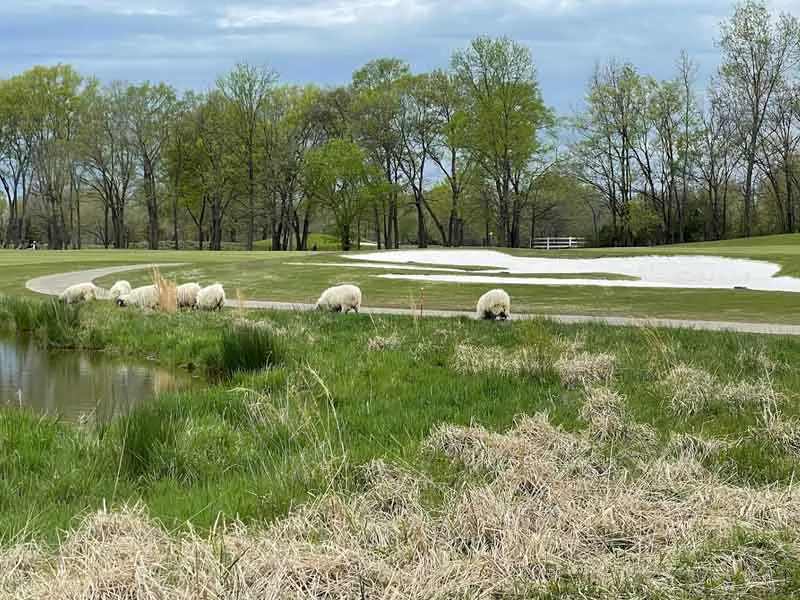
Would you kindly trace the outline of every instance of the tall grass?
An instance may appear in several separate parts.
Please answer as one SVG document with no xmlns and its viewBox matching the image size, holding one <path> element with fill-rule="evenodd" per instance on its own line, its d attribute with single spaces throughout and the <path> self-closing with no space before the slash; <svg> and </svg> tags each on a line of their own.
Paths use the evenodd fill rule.
<svg viewBox="0 0 800 600">
<path fill-rule="evenodd" d="M 169 314 L 174 314 L 178 311 L 177 300 L 177 287 L 175 283 L 164 278 L 157 267 L 152 269 L 152 280 L 158 291 L 159 298 L 158 311 Z"/>
<path fill-rule="evenodd" d="M 1 297 L 0 302 L 0 318 L 11 323 L 17 331 L 32 333 L 42 336 L 43 340 L 48 346 L 57 347 L 74 347 L 78 345 L 78 339 L 80 331 L 80 305 L 68 305 L 54 299 L 42 300 L 35 300 L 16 297 Z"/>
<path fill-rule="evenodd" d="M 221 335 L 219 347 L 209 358 L 207 362 L 209 373 L 213 376 L 228 378 L 239 372 L 256 371 L 283 363 L 286 357 L 286 353 L 284 345 L 277 335 L 268 329 L 254 325 L 238 325 L 225 329 Z"/>
</svg>

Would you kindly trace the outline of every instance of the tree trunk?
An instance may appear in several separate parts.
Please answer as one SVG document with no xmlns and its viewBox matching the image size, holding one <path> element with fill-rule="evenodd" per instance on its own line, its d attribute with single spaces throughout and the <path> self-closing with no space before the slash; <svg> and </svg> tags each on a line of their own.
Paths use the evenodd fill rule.
<svg viewBox="0 0 800 600">
<path fill-rule="evenodd" d="M 422 204 L 422 199 L 421 192 L 416 194 L 416 204 L 418 224 L 417 242 L 418 248 L 427 248 L 426 230 L 425 223 L 424 208 Z"/>
<path fill-rule="evenodd" d="M 252 251 L 253 249 L 255 230 L 255 189 L 254 166 L 252 143 L 249 149 L 248 164 L 248 224 L 246 246 L 246 250 Z"/>
<path fill-rule="evenodd" d="M 341 227 L 341 242 L 343 251 L 350 251 L 351 249 L 350 229 L 350 225 L 348 224 Z"/>
<path fill-rule="evenodd" d="M 157 250 L 159 247 L 159 219 L 156 192 L 155 176 L 153 172 L 153 167 L 149 159 L 145 156 L 144 163 L 144 183 L 148 216 L 148 245 L 150 250 Z"/>
<path fill-rule="evenodd" d="M 752 229 L 751 224 L 752 215 L 751 214 L 753 185 L 753 178 L 755 162 L 754 156 L 751 155 L 747 157 L 746 173 L 744 185 L 745 185 L 744 191 L 743 232 L 744 237 L 750 237 Z"/>
<path fill-rule="evenodd" d="M 377 204 L 373 205 L 374 215 L 375 232 L 377 244 L 377 249 L 380 250 L 382 246 L 381 245 L 381 231 L 379 215 Z"/>
</svg>

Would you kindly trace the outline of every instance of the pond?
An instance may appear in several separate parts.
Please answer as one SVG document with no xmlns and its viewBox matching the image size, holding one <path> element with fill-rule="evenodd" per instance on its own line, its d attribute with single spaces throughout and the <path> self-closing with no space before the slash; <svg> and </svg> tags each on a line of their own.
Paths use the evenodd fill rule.
<svg viewBox="0 0 800 600">
<path fill-rule="evenodd" d="M 91 416 L 104 419 L 129 411 L 136 405 L 149 400 L 160 394 L 187 388 L 196 380 L 187 372 L 163 369 L 152 364 L 123 360 L 96 353 L 73 351 L 48 351 L 26 336 L 0 336 L 0 404 L 26 408 L 45 414 L 56 415 L 67 421 L 78 421 Z"/>
</svg>

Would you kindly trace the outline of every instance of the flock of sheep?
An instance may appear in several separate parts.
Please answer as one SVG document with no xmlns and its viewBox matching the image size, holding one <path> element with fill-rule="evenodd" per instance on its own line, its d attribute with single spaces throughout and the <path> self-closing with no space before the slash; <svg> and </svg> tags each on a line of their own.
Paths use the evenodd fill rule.
<svg viewBox="0 0 800 600">
<path fill-rule="evenodd" d="M 158 307 L 160 300 L 159 288 L 154 284 L 133 288 L 128 281 L 122 280 L 116 282 L 110 290 L 106 290 L 92 283 L 80 283 L 69 286 L 59 295 L 59 299 L 67 304 L 72 304 L 94 299 L 108 299 L 113 301 L 119 306 L 123 307 L 134 306 L 151 310 Z M 203 288 L 196 283 L 187 283 L 176 287 L 177 308 L 195 309 L 213 311 L 222 309 L 226 298 L 222 284 L 216 283 Z"/>
<path fill-rule="evenodd" d="M 342 312 L 346 313 L 352 310 L 357 313 L 362 301 L 362 294 L 360 288 L 354 285 L 341 285 L 326 289 L 315 304 L 315 309 L 324 309 L 336 312 Z M 479 298 L 476 309 L 476 319 L 507 319 L 510 315 L 510 295 L 502 289 L 494 289 L 485 293 Z"/>
<path fill-rule="evenodd" d="M 131 289 L 129 282 L 123 280 L 116 282 L 109 291 L 90 283 L 82 283 L 69 286 L 59 296 L 60 300 L 68 304 L 81 302 L 92 299 L 109 299 L 115 301 L 117 305 L 122 307 L 133 306 L 152 310 L 158 307 L 160 299 L 158 287 L 153 284 Z M 203 288 L 196 283 L 186 283 L 176 287 L 177 308 L 195 309 L 211 311 L 222 309 L 225 303 L 225 293 L 222 285 L 218 283 Z M 351 309 L 357 314 L 362 302 L 362 292 L 358 286 L 348 284 L 331 287 L 325 290 L 315 304 L 315 309 L 348 313 Z M 480 319 L 507 319 L 510 315 L 510 296 L 503 289 L 492 289 L 479 298 L 476 309 L 476 317 Z"/>
</svg>

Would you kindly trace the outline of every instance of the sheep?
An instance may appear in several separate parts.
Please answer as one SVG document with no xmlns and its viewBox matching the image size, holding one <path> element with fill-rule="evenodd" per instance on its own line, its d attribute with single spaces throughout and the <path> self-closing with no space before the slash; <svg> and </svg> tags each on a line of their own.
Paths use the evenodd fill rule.
<svg viewBox="0 0 800 600">
<path fill-rule="evenodd" d="M 78 303 L 83 301 L 97 298 L 101 293 L 100 288 L 90 282 L 88 283 L 81 283 L 72 285 L 66 288 L 59 296 L 59 300 L 67 304 L 71 304 Z"/>
<path fill-rule="evenodd" d="M 354 285 L 347 285 L 332 286 L 324 291 L 315 304 L 315 309 L 320 310 L 327 310 L 335 312 L 342 312 L 346 313 L 352 310 L 357 314 L 362 302 L 362 294 L 360 288 Z"/>
<path fill-rule="evenodd" d="M 510 317 L 510 297 L 507 292 L 501 289 L 494 289 L 485 293 L 479 298 L 476 309 L 476 318 L 481 319 L 496 319 L 498 316 L 504 320 Z"/>
<path fill-rule="evenodd" d="M 154 309 L 158 307 L 159 303 L 159 292 L 156 285 L 148 285 L 135 288 L 128 294 L 119 296 L 116 300 L 117 305 L 122 307 L 137 306 L 148 309 Z"/>
<path fill-rule="evenodd" d="M 110 299 L 115 301 L 119 296 L 130 294 L 132 290 L 132 288 L 129 282 L 125 280 L 120 280 L 115 283 L 110 289 L 109 294 Z"/>
<path fill-rule="evenodd" d="M 193 309 L 197 308 L 198 298 L 201 288 L 197 283 L 188 283 L 178 286 L 176 289 L 177 302 L 178 308 L 188 308 Z"/>
<path fill-rule="evenodd" d="M 202 310 L 214 311 L 215 310 L 222 310 L 226 299 L 223 287 L 220 283 L 215 283 L 200 290 L 197 299 L 197 307 Z"/>
</svg>

